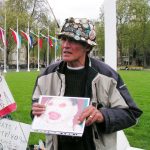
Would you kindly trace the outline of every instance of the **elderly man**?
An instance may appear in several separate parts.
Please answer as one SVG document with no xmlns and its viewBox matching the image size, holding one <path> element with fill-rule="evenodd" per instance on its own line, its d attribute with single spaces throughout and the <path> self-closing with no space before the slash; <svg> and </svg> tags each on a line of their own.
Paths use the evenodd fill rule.
<svg viewBox="0 0 150 150">
<path fill-rule="evenodd" d="M 82 18 L 68 18 L 65 22 L 60 33 L 58 34 L 58 38 L 61 39 L 62 45 L 62 61 L 52 64 L 38 77 L 33 94 L 33 98 L 32 115 L 41 115 L 45 110 L 45 106 L 37 103 L 38 99 L 40 95 L 64 96 L 83 97 L 89 97 L 91 101 L 90 106 L 83 111 L 78 119 L 79 123 L 86 119 L 85 129 L 82 137 L 76 137 L 57 135 L 46 135 L 46 146 L 47 150 L 116 150 L 116 131 L 124 129 L 136 124 L 137 120 L 142 113 L 142 112 L 136 105 L 133 101 L 125 85 L 119 75 L 111 68 L 107 65 L 102 62 L 95 59 L 89 57 L 88 54 L 96 44 L 96 34 L 94 26 L 90 20 Z"/>
</svg>

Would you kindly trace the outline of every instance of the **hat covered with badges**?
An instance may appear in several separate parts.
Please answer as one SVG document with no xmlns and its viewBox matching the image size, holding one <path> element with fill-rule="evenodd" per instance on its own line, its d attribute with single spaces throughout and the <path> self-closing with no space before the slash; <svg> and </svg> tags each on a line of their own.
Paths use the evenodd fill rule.
<svg viewBox="0 0 150 150">
<path fill-rule="evenodd" d="M 93 46 L 97 45 L 95 41 L 96 40 L 96 36 L 95 27 L 90 20 L 89 20 L 85 18 L 71 18 L 73 17 L 66 19 L 64 24 L 62 28 L 60 33 L 58 33 L 58 38 L 62 38 L 60 37 L 64 35 L 70 37 L 71 37 L 78 41 L 82 41 L 85 42 L 90 45 Z"/>
</svg>

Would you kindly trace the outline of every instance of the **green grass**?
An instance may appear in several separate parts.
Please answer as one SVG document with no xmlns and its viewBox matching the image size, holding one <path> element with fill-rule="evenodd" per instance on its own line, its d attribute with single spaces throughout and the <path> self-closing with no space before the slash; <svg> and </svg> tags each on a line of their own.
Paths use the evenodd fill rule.
<svg viewBox="0 0 150 150">
<path fill-rule="evenodd" d="M 148 150 L 150 150 L 150 113 L 149 109 L 150 99 L 150 92 L 149 87 L 150 89 L 150 72 L 146 71 L 119 71 L 120 74 L 127 85 L 130 92 L 130 93 L 134 99 L 137 104 L 143 111 L 144 112 L 137 125 L 125 130 L 128 139 L 131 146 L 141 148 Z M 12 72 L 8 72 L 5 76 L 10 89 L 13 95 L 15 100 L 17 103 L 17 111 L 13 112 L 12 114 L 13 120 L 20 121 L 26 123 L 31 124 L 32 121 L 30 117 L 31 103 L 31 98 L 34 85 L 38 72 L 18 72 L 20 73 Z M 44 139 L 44 135 L 32 133 L 30 136 L 29 140 L 29 144 L 36 144 L 38 143 L 38 139 L 40 138 Z"/>
<path fill-rule="evenodd" d="M 150 104 L 150 71 L 121 71 L 119 72 L 122 77 L 127 85 L 128 88 L 137 105 L 142 109 L 143 113 L 137 125 L 125 130 L 125 132 L 129 141 L 131 145 L 131 146 L 136 147 L 142 148 L 148 150 L 150 150 L 150 111 L 149 112 Z"/>
</svg>

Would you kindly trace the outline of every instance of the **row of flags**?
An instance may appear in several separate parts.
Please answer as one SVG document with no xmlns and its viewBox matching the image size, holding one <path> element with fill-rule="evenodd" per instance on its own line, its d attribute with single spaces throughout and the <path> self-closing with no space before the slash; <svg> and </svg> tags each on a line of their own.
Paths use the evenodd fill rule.
<svg viewBox="0 0 150 150">
<path fill-rule="evenodd" d="M 19 35 L 17 32 L 10 28 L 13 38 L 16 44 L 17 44 L 17 48 L 21 48 L 21 45 L 22 37 L 28 41 L 29 41 L 30 48 L 33 48 L 34 41 L 33 40 L 33 36 L 32 36 L 29 34 L 21 30 Z M 56 45 L 58 39 L 54 38 L 56 37 L 50 36 L 44 36 L 44 38 L 42 37 L 42 33 L 41 36 L 37 39 L 37 43 L 38 43 L 40 48 L 44 47 L 43 46 L 43 39 L 49 40 L 48 41 L 50 48 L 54 47 L 53 46 L 53 43 L 54 41 Z M 5 40 L 5 33 L 4 29 L 0 27 L 0 40 L 2 40 L 2 43 L 5 45 L 3 46 L 7 46 L 8 45 L 8 41 Z M 58 47 L 58 45 L 55 46 Z"/>
</svg>

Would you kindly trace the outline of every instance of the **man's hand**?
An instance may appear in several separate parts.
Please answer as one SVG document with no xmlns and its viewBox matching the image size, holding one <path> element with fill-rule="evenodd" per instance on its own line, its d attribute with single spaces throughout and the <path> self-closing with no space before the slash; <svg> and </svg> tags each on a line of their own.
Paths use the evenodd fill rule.
<svg viewBox="0 0 150 150">
<path fill-rule="evenodd" d="M 104 118 L 102 114 L 98 109 L 97 111 L 97 108 L 91 105 L 89 106 L 83 111 L 78 120 L 80 121 L 78 122 L 83 122 L 85 118 L 86 120 L 86 121 L 85 125 L 88 126 L 94 123 L 95 122 L 99 123 L 104 122 Z"/>
<path fill-rule="evenodd" d="M 38 103 L 34 103 L 32 106 L 32 113 L 35 117 L 35 115 L 38 116 L 39 116 L 44 113 L 45 109 L 46 109 L 45 105 L 40 104 Z"/>
</svg>

